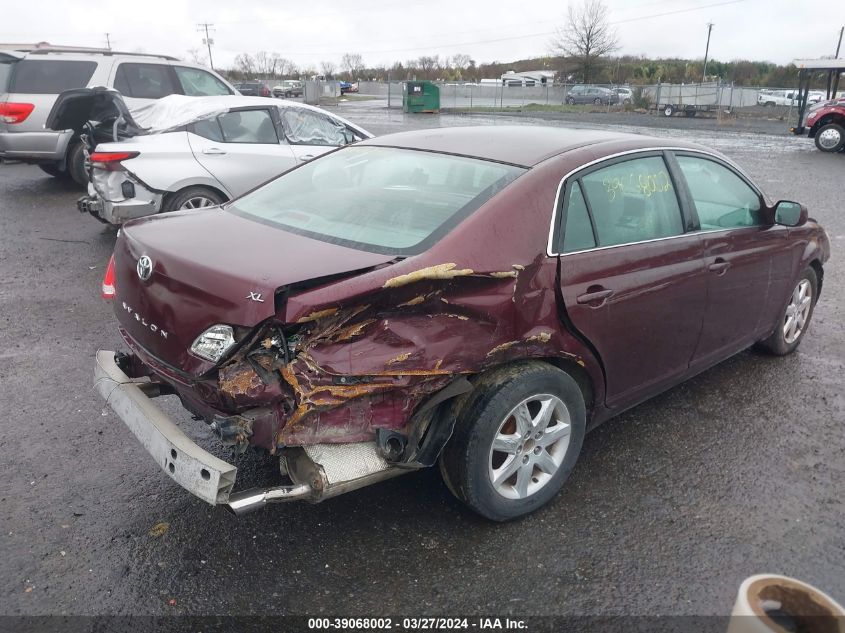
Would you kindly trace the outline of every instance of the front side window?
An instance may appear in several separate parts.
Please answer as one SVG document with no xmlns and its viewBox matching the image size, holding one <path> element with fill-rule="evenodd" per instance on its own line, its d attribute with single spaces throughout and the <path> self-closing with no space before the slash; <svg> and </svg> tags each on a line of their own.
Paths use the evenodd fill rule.
<svg viewBox="0 0 845 633">
<path fill-rule="evenodd" d="M 220 127 L 225 142 L 232 143 L 278 144 L 278 135 L 268 110 L 253 110 L 229 112 L 218 117 Z"/>
<path fill-rule="evenodd" d="M 232 94 L 230 90 L 224 83 L 214 76 L 204 70 L 186 67 L 176 66 L 174 68 L 177 77 L 180 83 L 184 94 L 190 96 L 215 96 L 228 95 Z"/>
<path fill-rule="evenodd" d="M 700 221 L 702 230 L 713 230 L 764 225 L 760 196 L 749 185 L 730 169 L 714 161 L 702 158 L 686 156 L 677 156 L 678 163 L 686 181 Z"/>
<path fill-rule="evenodd" d="M 173 83 L 169 66 L 164 64 L 121 63 L 117 71 L 114 85 L 115 89 L 125 96 L 136 98 L 157 99 L 179 92 Z"/>
<path fill-rule="evenodd" d="M 384 147 L 352 146 L 303 164 L 239 199 L 226 208 L 232 212 L 278 228 L 324 241 L 378 253 L 410 255 L 422 252 L 462 220 L 524 172 L 523 168 L 481 160 L 429 152 Z"/>
<path fill-rule="evenodd" d="M 658 156 L 623 161 L 589 173 L 580 179 L 582 189 L 592 214 L 599 246 L 609 246 L 669 237 L 683 233 L 682 217 L 675 189 L 664 160 Z"/>
<path fill-rule="evenodd" d="M 287 108 L 282 110 L 281 118 L 286 136 L 291 144 L 297 144 L 317 146 L 341 146 L 349 143 L 347 127 L 318 113 L 296 108 Z"/>
<path fill-rule="evenodd" d="M 97 63 L 93 61 L 47 60 L 38 60 L 26 59 L 18 62 L 14 65 L 9 89 L 10 93 L 35 94 L 57 94 L 63 91 L 71 89 L 85 87 L 92 76 L 97 67 Z"/>
</svg>

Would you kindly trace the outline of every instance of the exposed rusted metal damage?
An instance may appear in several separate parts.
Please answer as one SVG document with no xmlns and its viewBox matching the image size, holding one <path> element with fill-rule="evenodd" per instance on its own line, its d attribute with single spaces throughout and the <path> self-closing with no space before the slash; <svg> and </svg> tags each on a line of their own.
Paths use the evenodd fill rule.
<svg viewBox="0 0 845 633">
<path fill-rule="evenodd" d="M 366 293 L 329 305 L 313 304 L 283 326 L 274 320 L 251 343 L 218 370 L 218 389 L 234 408 L 250 408 L 226 420 L 225 429 L 249 429 L 250 434 L 234 432 L 237 447 L 246 439 L 275 453 L 277 448 L 320 443 L 372 441 L 378 431 L 387 438 L 394 434 L 415 446 L 434 423 L 437 407 L 426 407 L 426 402 L 453 395 L 455 380 L 522 357 L 575 357 L 568 353 L 557 326 L 553 295 L 554 269 L 540 258 L 528 264 L 514 264 L 511 269 L 481 272 L 449 262 L 391 277 Z M 250 424 L 237 426 L 245 414 Z M 409 447 L 407 458 L 417 449 Z"/>
</svg>

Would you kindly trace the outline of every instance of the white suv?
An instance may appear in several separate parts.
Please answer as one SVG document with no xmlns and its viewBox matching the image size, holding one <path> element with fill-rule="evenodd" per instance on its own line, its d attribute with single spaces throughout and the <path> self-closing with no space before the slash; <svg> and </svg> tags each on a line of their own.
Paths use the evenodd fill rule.
<svg viewBox="0 0 845 633">
<path fill-rule="evenodd" d="M 219 75 L 198 65 L 165 56 L 113 52 L 108 50 L 80 50 L 50 47 L 45 49 L 0 51 L 0 157 L 38 164 L 44 172 L 54 176 L 68 176 L 80 184 L 87 184 L 83 147 L 77 135 L 70 131 L 57 132 L 45 130 L 44 123 L 59 93 L 72 88 L 103 86 L 114 88 L 122 93 L 128 106 L 133 108 L 171 94 L 182 94 L 190 96 L 232 95 L 238 92 Z"/>
</svg>

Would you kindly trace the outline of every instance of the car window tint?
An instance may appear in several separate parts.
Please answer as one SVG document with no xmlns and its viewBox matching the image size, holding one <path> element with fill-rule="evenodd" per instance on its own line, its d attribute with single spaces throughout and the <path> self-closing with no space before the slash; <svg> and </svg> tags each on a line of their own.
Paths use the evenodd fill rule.
<svg viewBox="0 0 845 633">
<path fill-rule="evenodd" d="M 10 84 L 9 91 L 13 93 L 36 94 L 56 94 L 69 89 L 85 87 L 93 74 L 97 66 L 96 62 L 60 60 L 32 60 L 26 59 L 16 63 Z"/>
<path fill-rule="evenodd" d="M 572 252 L 592 248 L 596 246 L 591 223 L 585 200 L 578 182 L 576 181 L 570 186 L 566 208 L 566 220 L 564 234 L 563 252 Z"/>
<path fill-rule="evenodd" d="M 278 144 L 278 137 L 271 117 L 268 110 L 254 110 L 230 112 L 218 117 L 225 141 L 235 143 Z"/>
<path fill-rule="evenodd" d="M 347 143 L 344 125 L 320 114 L 297 108 L 287 108 L 282 111 L 282 120 L 285 133 L 290 143 L 295 144 L 326 146 L 341 146 Z"/>
<path fill-rule="evenodd" d="M 169 65 L 161 64 L 121 63 L 118 69 L 115 79 L 114 88 L 124 95 L 135 98 L 157 99 L 178 92 L 172 81 Z"/>
<path fill-rule="evenodd" d="M 190 96 L 210 96 L 227 95 L 232 94 L 230 90 L 223 82 L 204 70 L 186 67 L 176 66 L 174 68 L 184 94 Z"/>
<path fill-rule="evenodd" d="M 700 221 L 702 230 L 712 230 L 763 225 L 760 196 L 733 171 L 714 161 L 696 157 L 678 156 L 677 159 L 686 181 Z"/>
<path fill-rule="evenodd" d="M 674 187 L 663 159 L 658 157 L 651 157 L 624 161 L 582 176 L 581 180 L 596 227 L 599 246 L 617 245 L 678 235 L 683 233 L 682 217 Z"/>
<path fill-rule="evenodd" d="M 218 120 L 218 118 L 210 118 L 195 122 L 190 127 L 190 131 L 197 135 L 216 142 L 225 142 Z"/>
</svg>

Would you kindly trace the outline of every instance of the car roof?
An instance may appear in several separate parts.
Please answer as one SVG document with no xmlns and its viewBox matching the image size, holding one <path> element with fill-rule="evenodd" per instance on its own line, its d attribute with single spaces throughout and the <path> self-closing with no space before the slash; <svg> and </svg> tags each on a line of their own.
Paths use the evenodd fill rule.
<svg viewBox="0 0 845 633">
<path fill-rule="evenodd" d="M 516 125 L 512 126 L 485 126 L 440 128 L 396 133 L 362 141 L 359 145 L 398 147 L 460 155 L 527 167 L 531 167 L 553 156 L 589 145 L 638 142 L 644 148 L 666 144 L 665 140 L 642 135 L 587 129 Z M 697 147 L 684 142 L 684 146 Z"/>
</svg>

